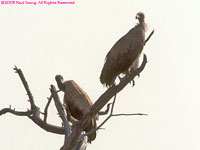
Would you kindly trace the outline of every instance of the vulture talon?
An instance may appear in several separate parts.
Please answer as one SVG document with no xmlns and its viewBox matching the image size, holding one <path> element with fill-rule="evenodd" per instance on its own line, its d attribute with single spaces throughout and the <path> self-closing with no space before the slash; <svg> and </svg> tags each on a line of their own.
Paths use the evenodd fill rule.
<svg viewBox="0 0 200 150">
<path fill-rule="evenodd" d="M 135 79 L 131 80 L 130 84 L 132 81 L 132 87 L 136 86 L 135 85 L 135 81 L 133 80 Z"/>
</svg>

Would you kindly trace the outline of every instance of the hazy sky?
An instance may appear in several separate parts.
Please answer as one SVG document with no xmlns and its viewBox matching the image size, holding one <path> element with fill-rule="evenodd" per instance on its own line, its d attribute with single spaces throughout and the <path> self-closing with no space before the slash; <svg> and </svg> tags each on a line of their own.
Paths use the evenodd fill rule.
<svg viewBox="0 0 200 150">
<path fill-rule="evenodd" d="M 141 1 L 127 0 L 122 1 L 116 0 L 103 0 L 99 1 L 89 0 L 77 0 L 74 5 L 0 5 L 0 47 L 1 53 L 0 57 L 1 77 L 0 79 L 1 85 L 0 89 L 1 93 L 0 109 L 7 107 L 11 104 L 17 110 L 25 110 L 29 107 L 28 98 L 18 75 L 11 69 L 16 65 L 21 68 L 28 82 L 36 103 L 43 111 L 50 93 L 49 88 L 51 84 L 56 84 L 54 78 L 56 74 L 62 74 L 66 80 L 73 79 L 85 90 L 94 102 L 107 89 L 100 84 L 99 77 L 104 61 L 105 56 L 115 42 L 137 23 L 135 16 L 137 12 L 142 11 L 146 14 L 146 21 L 149 28 L 147 35 L 155 28 L 155 33 L 145 47 L 144 52 L 147 56 L 148 62 L 140 78 L 135 78 L 136 85 L 133 89 L 129 84 L 124 90 L 118 94 L 115 109 L 115 113 L 148 113 L 148 116 L 121 117 L 111 118 L 104 126 L 105 130 L 99 130 L 96 139 L 92 144 L 88 146 L 88 150 L 107 150 L 111 149 L 118 150 L 126 149 L 149 150 L 195 150 L 200 149 L 200 145 L 199 141 L 200 137 L 200 98 L 199 94 L 200 74 L 199 66 L 200 48 L 199 40 L 200 26 L 200 2 L 197 0 L 173 0 L 163 1 L 157 0 Z M 0 137 L 1 141 L 0 145 L 0 149 L 5 150 L 41 150 L 45 149 L 52 150 L 58 150 L 63 144 L 64 136 L 48 133 L 37 126 L 30 120 L 25 117 L 19 117 L 9 114 L 0 117 Z M 56 113 L 55 107 L 52 103 L 49 114 L 51 115 L 48 121 L 53 124 L 60 125 L 60 120 Z M 99 123 L 105 118 L 101 117 Z"/>
</svg>

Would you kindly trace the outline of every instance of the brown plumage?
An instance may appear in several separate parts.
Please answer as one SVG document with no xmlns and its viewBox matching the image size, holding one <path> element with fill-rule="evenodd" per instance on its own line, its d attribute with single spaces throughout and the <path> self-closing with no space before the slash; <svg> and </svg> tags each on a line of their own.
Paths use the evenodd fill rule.
<svg viewBox="0 0 200 150">
<path fill-rule="evenodd" d="M 125 35 L 117 41 L 111 49 L 106 56 L 105 63 L 101 72 L 100 79 L 100 80 L 103 85 L 110 86 L 114 84 L 116 77 L 120 75 L 121 73 L 125 73 L 127 74 L 130 68 L 135 65 L 138 60 L 143 48 L 145 40 L 145 35 L 146 25 L 144 21 L 145 15 L 144 17 L 144 13 L 141 12 L 137 13 L 136 17 L 139 21 L 140 22 Z"/>
<path fill-rule="evenodd" d="M 63 82 L 63 77 L 60 75 L 56 75 L 55 79 L 56 79 L 58 86 L 60 90 L 64 91 L 64 98 L 63 102 L 66 106 L 68 110 L 67 111 L 69 110 L 72 116 L 78 120 L 82 120 L 85 115 L 89 112 L 90 112 L 91 107 L 93 104 L 89 97 L 84 91 L 84 90 L 80 88 L 80 87 L 77 83 L 72 80 L 70 80 Z M 89 123 L 87 127 L 83 130 L 86 132 L 88 132 L 95 128 L 96 128 L 96 120 L 98 119 L 98 115 L 96 115 Z M 96 139 L 96 131 L 91 134 L 88 135 L 88 142 L 92 143 L 90 142 Z"/>
</svg>

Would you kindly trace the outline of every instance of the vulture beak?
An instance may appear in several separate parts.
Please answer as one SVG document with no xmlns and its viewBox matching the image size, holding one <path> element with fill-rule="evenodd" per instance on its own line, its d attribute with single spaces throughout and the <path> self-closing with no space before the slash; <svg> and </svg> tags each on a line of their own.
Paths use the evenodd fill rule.
<svg viewBox="0 0 200 150">
<path fill-rule="evenodd" d="M 141 17 L 138 15 L 136 15 L 135 19 L 139 19 Z"/>
</svg>

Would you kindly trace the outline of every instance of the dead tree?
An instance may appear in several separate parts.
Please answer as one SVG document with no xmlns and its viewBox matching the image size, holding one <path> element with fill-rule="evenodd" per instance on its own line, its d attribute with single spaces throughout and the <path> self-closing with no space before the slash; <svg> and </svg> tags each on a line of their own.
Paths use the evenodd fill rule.
<svg viewBox="0 0 200 150">
<path fill-rule="evenodd" d="M 127 76 L 121 79 L 119 84 L 109 87 L 96 101 L 91 108 L 90 112 L 85 115 L 84 118 L 77 123 L 73 124 L 70 123 L 68 118 L 69 114 L 66 112 L 64 107 L 60 101 L 57 91 L 54 85 L 51 85 L 50 88 L 51 95 L 48 99 L 48 101 L 44 110 L 44 113 L 41 113 L 40 108 L 36 105 L 28 84 L 21 70 L 15 66 L 14 69 L 19 76 L 21 80 L 29 98 L 30 105 L 30 109 L 26 111 L 18 111 L 10 107 L 6 108 L 0 110 L 0 116 L 4 114 L 9 113 L 19 116 L 25 116 L 32 120 L 36 124 L 40 127 L 48 132 L 65 135 L 64 145 L 61 148 L 61 150 L 85 150 L 87 146 L 87 136 L 93 132 L 99 129 L 112 117 L 126 115 L 124 116 L 135 115 L 148 115 L 140 113 L 132 114 L 113 114 L 113 111 L 117 93 L 118 93 L 129 83 L 134 80 L 134 78 L 142 72 L 147 62 L 147 58 L 145 54 L 144 54 L 142 63 L 140 67 L 133 71 Z M 48 109 L 50 104 L 53 99 L 55 104 L 55 105 L 60 117 L 62 121 L 63 126 L 58 126 L 47 123 Z M 110 105 L 112 105 L 111 109 L 110 114 L 101 124 L 94 129 L 87 133 L 83 132 L 88 124 L 96 114 L 103 115 L 107 114 L 109 111 Z M 107 108 L 105 112 L 99 111 L 107 104 Z M 145 42 L 146 43 L 150 38 L 154 32 L 153 30 L 150 35 Z M 108 104 L 109 100 L 114 98 L 113 102 Z M 44 115 L 43 120 L 40 116 L 41 114 Z M 77 122 L 77 120 L 73 118 L 69 118 L 74 120 Z"/>
</svg>

